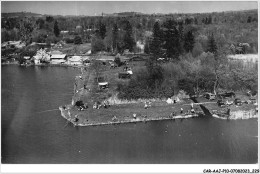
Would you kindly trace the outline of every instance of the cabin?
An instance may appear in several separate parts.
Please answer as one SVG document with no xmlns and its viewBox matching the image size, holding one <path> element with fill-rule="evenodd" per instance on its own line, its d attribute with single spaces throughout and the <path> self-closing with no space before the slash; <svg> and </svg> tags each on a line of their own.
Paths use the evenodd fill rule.
<svg viewBox="0 0 260 174">
<path fill-rule="evenodd" d="M 63 64 L 67 61 L 66 60 L 67 55 L 65 54 L 54 54 L 53 56 L 52 54 L 50 58 L 51 64 Z"/>
<path fill-rule="evenodd" d="M 68 59 L 68 64 L 71 65 L 82 65 L 83 61 L 82 57 L 80 56 L 72 56 L 72 57 Z"/>
</svg>

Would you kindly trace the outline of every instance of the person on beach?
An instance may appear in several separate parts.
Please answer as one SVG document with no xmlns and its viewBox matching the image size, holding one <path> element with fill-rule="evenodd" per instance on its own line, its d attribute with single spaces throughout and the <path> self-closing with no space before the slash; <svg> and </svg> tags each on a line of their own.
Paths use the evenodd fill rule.
<svg viewBox="0 0 260 174">
<path fill-rule="evenodd" d="M 183 114 L 183 109 L 182 107 L 180 113 Z"/>
</svg>

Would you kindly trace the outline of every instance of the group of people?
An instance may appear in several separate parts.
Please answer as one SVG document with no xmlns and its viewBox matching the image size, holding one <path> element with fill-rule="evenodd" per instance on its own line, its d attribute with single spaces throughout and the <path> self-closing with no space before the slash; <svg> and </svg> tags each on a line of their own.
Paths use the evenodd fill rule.
<svg viewBox="0 0 260 174">
<path fill-rule="evenodd" d="M 193 106 L 193 103 L 191 103 L 191 107 L 190 110 L 188 110 L 187 114 L 195 114 L 196 112 Z M 182 108 L 180 108 L 180 114 L 184 114 L 184 109 Z M 172 114 L 174 117 L 175 113 L 175 112 L 173 112 Z"/>
<path fill-rule="evenodd" d="M 151 102 L 150 101 L 146 101 L 145 104 L 144 108 L 147 109 L 151 107 Z"/>
<path fill-rule="evenodd" d="M 93 108 L 94 109 L 99 109 L 103 106 L 105 108 L 109 108 L 110 106 L 109 102 L 106 100 L 102 102 L 102 103 L 98 101 L 94 103 Z"/>
</svg>

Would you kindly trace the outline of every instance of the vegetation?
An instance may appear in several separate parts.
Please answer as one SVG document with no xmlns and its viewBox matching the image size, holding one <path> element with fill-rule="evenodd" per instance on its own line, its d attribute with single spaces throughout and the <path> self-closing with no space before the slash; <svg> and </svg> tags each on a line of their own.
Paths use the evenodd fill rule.
<svg viewBox="0 0 260 174">
<path fill-rule="evenodd" d="M 180 14 L 150 15 L 135 13 L 120 13 L 116 16 L 112 15 L 103 16 L 83 17 L 43 16 L 39 17 L 31 16 L 27 18 L 21 17 L 10 17 L 5 14 L 2 19 L 2 42 L 13 40 L 23 40 L 28 46 L 20 52 L 24 53 L 20 55 L 32 54 L 28 52 L 30 43 L 34 42 L 47 43 L 47 44 L 56 43 L 62 40 L 69 45 L 75 44 L 77 49 L 82 44 L 91 43 L 91 50 L 93 54 L 103 51 L 108 52 L 114 55 L 118 53 L 122 54 L 128 50 L 131 52 L 137 52 L 136 43 L 138 40 L 145 44 L 144 51 L 148 54 L 148 58 L 144 62 L 145 66 L 139 66 L 140 62 L 136 63 L 138 65 L 131 78 L 124 83 L 119 81 L 117 87 L 118 97 L 122 99 L 155 98 L 162 98 L 171 96 L 175 94 L 181 89 L 185 90 L 188 94 L 193 95 L 205 91 L 217 93 L 219 89 L 238 90 L 250 89 L 251 90 L 257 90 L 257 67 L 242 68 L 239 64 L 228 61 L 226 55 L 238 53 L 257 53 L 258 43 L 257 31 L 258 21 L 257 10 L 250 10 L 249 11 L 195 14 Z M 100 76 L 99 62 L 93 62 L 96 76 Z M 2 50 L 2 55 L 7 55 L 13 48 Z M 119 57 L 115 60 L 119 67 L 122 63 Z M 71 50 L 64 48 L 65 52 L 70 53 Z"/>
<path fill-rule="evenodd" d="M 55 20 L 54 27 L 54 33 L 56 37 L 58 37 L 60 33 L 60 30 L 58 26 L 58 22 L 56 21 Z"/>
</svg>

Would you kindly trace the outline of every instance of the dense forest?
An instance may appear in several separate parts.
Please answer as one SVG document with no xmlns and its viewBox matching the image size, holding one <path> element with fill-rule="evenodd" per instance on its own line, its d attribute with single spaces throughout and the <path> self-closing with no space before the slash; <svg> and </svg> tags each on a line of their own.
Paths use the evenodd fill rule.
<svg viewBox="0 0 260 174">
<path fill-rule="evenodd" d="M 24 40 L 28 42 L 55 43 L 62 40 L 72 44 L 77 35 L 77 41 L 88 42 L 96 42 L 97 46 L 95 47 L 97 51 L 102 50 L 110 51 L 113 47 L 115 37 L 115 33 L 118 41 L 117 45 L 119 48 L 124 46 L 125 35 L 130 32 L 133 42 L 141 41 L 147 45 L 151 39 L 153 31 L 153 27 L 156 22 L 159 22 L 159 25 L 163 27 L 167 21 L 171 20 L 178 25 L 182 24 L 184 35 L 191 31 L 193 35 L 196 47 L 201 47 L 205 52 L 207 48 L 206 45 L 208 38 L 213 34 L 218 47 L 229 47 L 231 44 L 246 43 L 250 44 L 250 53 L 257 53 L 257 31 L 258 17 L 257 10 L 250 10 L 246 11 L 241 11 L 214 13 L 192 14 L 153 14 L 149 15 L 140 13 L 131 12 L 112 14 L 103 14 L 100 16 L 49 16 L 30 13 L 6 13 L 2 14 L 1 33 L 2 42 L 13 40 Z"/>
</svg>

